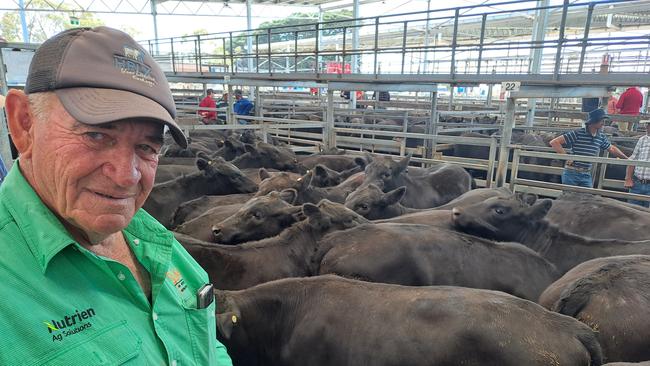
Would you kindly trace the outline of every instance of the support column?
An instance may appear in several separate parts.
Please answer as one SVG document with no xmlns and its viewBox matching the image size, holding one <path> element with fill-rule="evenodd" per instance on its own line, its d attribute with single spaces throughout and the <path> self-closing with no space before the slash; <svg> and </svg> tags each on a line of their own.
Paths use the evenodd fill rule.
<svg viewBox="0 0 650 366">
<path fill-rule="evenodd" d="M 353 19 L 355 19 L 355 26 L 352 30 L 352 48 L 355 52 L 359 47 L 359 30 L 357 26 L 359 25 L 358 21 L 359 15 L 359 0 L 353 0 Z M 359 73 L 359 55 L 353 53 L 351 64 L 351 73 L 355 74 Z M 350 91 L 350 104 L 352 110 L 356 109 L 357 101 L 356 94 L 356 90 L 354 91 Z"/>
<path fill-rule="evenodd" d="M 253 72 L 254 68 L 254 64 L 252 56 L 253 51 L 252 38 L 253 36 L 251 32 L 252 28 L 252 0 L 246 0 L 247 22 L 247 54 L 249 55 L 247 59 L 248 63 L 248 68 L 247 72 Z M 271 62 L 271 60 L 268 61 Z"/>
<path fill-rule="evenodd" d="M 19 0 L 20 16 L 21 25 L 23 42 L 26 43 L 30 43 L 30 39 L 28 30 L 27 26 L 24 2 L 24 0 Z"/>
<path fill-rule="evenodd" d="M 448 106 L 448 111 L 453 111 L 453 107 L 454 91 L 454 86 L 450 84 L 450 92 Z"/>
<path fill-rule="evenodd" d="M 492 103 L 493 89 L 494 84 L 489 84 L 488 87 L 487 98 L 486 103 L 486 107 L 492 107 Z"/>
<path fill-rule="evenodd" d="M 155 55 L 159 55 L 159 40 L 158 42 L 159 37 L 158 33 L 157 16 L 157 7 L 156 2 L 159 0 L 152 0 L 150 1 L 151 7 L 151 13 L 153 18 L 154 36 L 155 41 L 154 48 Z"/>
<path fill-rule="evenodd" d="M 328 149 L 336 147 L 336 138 L 334 128 L 334 91 L 328 87 L 327 94 L 327 108 L 326 119 L 324 128 L 323 133 L 323 142 L 326 149 Z"/>
<path fill-rule="evenodd" d="M 228 94 L 228 98 L 227 103 L 228 101 L 227 114 L 227 123 L 232 125 L 236 124 L 235 117 L 233 110 L 234 102 L 233 88 L 231 84 L 227 85 Z"/>
<path fill-rule="evenodd" d="M 508 97 L 506 101 L 506 113 L 503 127 L 501 135 L 498 166 L 496 176 L 496 186 L 501 187 L 505 185 L 508 168 L 509 150 L 509 145 L 511 141 L 512 133 L 515 123 L 515 113 L 516 99 Z"/>
<path fill-rule="evenodd" d="M 436 141 L 435 136 L 437 136 L 438 113 L 437 110 L 437 92 L 431 92 L 431 101 L 430 118 L 426 121 L 425 130 L 425 134 L 430 135 L 435 137 L 430 140 L 425 140 L 425 158 L 430 159 L 434 156 L 436 148 Z"/>
<path fill-rule="evenodd" d="M 548 20 L 547 22 L 548 8 L 538 9 L 535 15 L 535 21 L 533 25 L 533 30 L 532 40 L 533 44 L 544 41 Z M 541 63 L 543 52 L 542 48 L 533 48 L 531 51 L 530 57 L 532 61 L 529 68 L 529 74 L 540 74 Z M 528 101 L 528 111 L 526 122 L 526 126 L 533 126 L 536 106 L 536 98 L 530 98 Z M 545 7 L 549 6 L 549 0 L 537 0 L 537 7 Z M 540 43 L 539 47 L 541 47 L 541 43 Z"/>
<path fill-rule="evenodd" d="M 10 140 L 7 125 L 7 123 L 4 111 L 0 107 L 0 155 L 8 171 L 11 167 L 13 163 L 10 145 Z M 6 81 L 6 72 L 4 58 L 2 52 L 0 52 L 0 90 L 2 95 L 6 96 L 8 89 Z"/>
<path fill-rule="evenodd" d="M 428 50 L 430 39 L 430 29 L 429 31 L 430 24 L 429 17 L 430 19 L 431 0 L 427 0 L 427 18 L 425 26 L 425 30 L 424 43 L 425 49 L 424 60 L 423 73 L 426 74 L 428 70 L 428 60 L 429 50 Z"/>
<path fill-rule="evenodd" d="M 255 116 L 260 117 L 261 117 L 261 112 L 260 114 L 261 109 L 260 96 L 259 86 L 255 86 L 254 89 L 254 100 Z"/>
</svg>

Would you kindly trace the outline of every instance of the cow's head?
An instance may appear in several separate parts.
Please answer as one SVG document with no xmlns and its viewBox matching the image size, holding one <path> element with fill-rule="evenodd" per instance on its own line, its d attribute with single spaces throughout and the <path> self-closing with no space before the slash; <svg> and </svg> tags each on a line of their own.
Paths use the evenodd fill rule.
<svg viewBox="0 0 650 366">
<path fill-rule="evenodd" d="M 394 161 L 389 157 L 376 158 L 366 166 L 365 171 L 366 177 L 364 185 L 373 183 L 385 191 L 397 188 L 396 186 L 396 182 L 400 175 L 405 174 L 410 160 L 410 155 L 398 161 Z"/>
<path fill-rule="evenodd" d="M 334 230 L 344 230 L 365 223 L 369 223 L 368 220 L 351 210 L 347 209 L 344 205 L 332 202 L 328 200 L 322 200 L 316 205 L 306 202 L 302 207 L 302 212 L 308 219 L 309 225 L 318 231 L 322 233 Z"/>
<path fill-rule="evenodd" d="M 389 192 L 385 193 L 374 184 L 370 184 L 364 187 L 360 187 L 348 196 L 345 203 L 345 206 L 368 219 L 373 220 L 378 219 L 387 218 L 387 208 L 398 203 L 404 196 L 406 188 L 403 186 Z"/>
<path fill-rule="evenodd" d="M 238 192 L 245 193 L 252 193 L 257 191 L 257 184 L 243 174 L 237 167 L 220 157 L 209 160 L 204 154 L 199 154 L 196 163 L 197 166 L 203 173 L 205 183 L 209 185 L 206 190 L 206 194 L 218 194 L 218 192 L 223 191 L 223 187 L 219 187 L 219 185 L 228 185 Z"/>
<path fill-rule="evenodd" d="M 252 198 L 238 212 L 226 219 L 216 224 L 212 228 L 215 242 L 226 244 L 236 244 L 275 236 L 298 221 L 304 218 L 301 214 L 301 207 L 292 205 L 297 195 L 295 189 L 287 189 L 280 192 L 271 192 L 264 196 Z"/>
<path fill-rule="evenodd" d="M 330 187 L 338 185 L 351 175 L 361 171 L 363 169 L 359 166 L 340 172 L 336 171 L 325 166 L 317 163 L 313 170 L 314 173 L 311 182 L 311 184 L 317 187 Z"/>
<path fill-rule="evenodd" d="M 281 172 L 270 174 L 266 169 L 262 168 L 259 171 L 259 176 L 261 180 L 256 196 L 263 196 L 273 191 L 281 191 L 288 188 L 296 189 L 300 184 L 300 175 L 293 173 L 285 172 Z"/>
<path fill-rule="evenodd" d="M 255 146 L 247 144 L 246 147 L 246 154 L 242 155 L 242 158 L 247 155 L 247 159 L 257 163 L 264 167 L 276 169 L 283 171 L 290 171 L 297 172 L 301 171 L 301 167 L 294 152 L 287 148 L 277 147 L 267 143 L 260 143 Z"/>
<path fill-rule="evenodd" d="M 552 206 L 552 200 L 547 199 L 537 200 L 536 195 L 526 194 L 518 194 L 508 198 L 502 197 L 493 197 L 484 201 L 461 209 L 455 207 L 452 211 L 454 226 L 463 232 L 500 241 L 521 241 L 522 236 L 541 222 Z"/>
</svg>

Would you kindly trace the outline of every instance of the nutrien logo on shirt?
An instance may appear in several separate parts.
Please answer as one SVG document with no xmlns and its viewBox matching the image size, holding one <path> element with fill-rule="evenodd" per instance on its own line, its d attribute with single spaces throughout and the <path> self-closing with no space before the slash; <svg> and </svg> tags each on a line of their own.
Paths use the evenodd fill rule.
<svg viewBox="0 0 650 366">
<path fill-rule="evenodd" d="M 77 309 L 72 315 L 65 315 L 60 321 L 52 320 L 51 322 L 45 321 L 43 322 L 47 327 L 50 334 L 53 334 L 52 341 L 62 341 L 64 337 L 68 337 L 86 330 L 87 329 L 92 327 L 92 323 L 86 320 L 95 316 L 95 312 L 93 308 L 88 309 L 80 312 Z M 65 329 L 76 325 L 78 325 L 72 329 L 66 330 Z"/>
</svg>

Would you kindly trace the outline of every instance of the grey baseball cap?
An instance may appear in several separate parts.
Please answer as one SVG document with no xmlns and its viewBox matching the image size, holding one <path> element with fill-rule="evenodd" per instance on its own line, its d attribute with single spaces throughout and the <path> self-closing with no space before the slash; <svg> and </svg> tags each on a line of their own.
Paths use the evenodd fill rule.
<svg viewBox="0 0 650 366">
<path fill-rule="evenodd" d="M 103 26 L 94 28 L 75 28 L 60 33 L 45 41 L 37 50 L 32 60 L 25 88 L 26 94 L 51 91 L 56 93 L 68 113 L 78 121 L 87 124 L 100 124 L 127 119 L 138 119 L 155 121 L 167 125 L 175 141 L 182 147 L 187 147 L 187 139 L 174 120 L 176 110 L 171 91 L 163 71 L 151 56 L 127 34 L 118 30 Z"/>
</svg>

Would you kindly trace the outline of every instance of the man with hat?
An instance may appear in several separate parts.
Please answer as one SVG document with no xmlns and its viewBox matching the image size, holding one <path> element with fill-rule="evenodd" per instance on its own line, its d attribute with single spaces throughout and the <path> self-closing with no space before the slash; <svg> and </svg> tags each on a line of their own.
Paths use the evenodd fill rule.
<svg viewBox="0 0 650 366">
<path fill-rule="evenodd" d="M 6 98 L 6 112 L 11 136 L 19 152 L 19 157 L 0 188 L 0 273 L 2 293 L 0 305 L 3 350 L 0 354 L 0 364 L 61 365 L 133 364 L 138 365 L 231 365 L 224 347 L 216 339 L 215 305 L 207 275 L 167 230 L 141 208 L 153 186 L 164 129 L 168 128 L 176 143 L 185 147 L 188 141 L 175 122 L 175 106 L 164 74 L 152 57 L 127 34 L 107 27 L 69 29 L 45 41 L 34 54 L 24 91 L 11 89 Z"/>
<path fill-rule="evenodd" d="M 601 150 L 607 150 L 613 155 L 622 159 L 627 159 L 627 156 L 623 153 L 615 146 L 610 143 L 607 137 L 601 130 L 604 124 L 605 119 L 608 117 L 603 109 L 595 109 L 589 113 L 584 128 L 569 131 L 551 140 L 550 144 L 557 153 L 562 154 L 568 153 L 563 146 L 567 147 L 573 155 L 584 156 L 598 156 Z M 574 162 L 568 159 L 562 174 L 562 184 L 593 188 L 593 180 L 591 174 L 592 163 L 586 162 Z"/>
<path fill-rule="evenodd" d="M 248 99 L 243 97 L 243 92 L 239 89 L 234 90 L 234 95 L 236 100 L 233 106 L 234 112 L 236 115 L 249 116 L 254 106 Z M 238 122 L 240 124 L 249 124 L 249 121 L 245 119 L 239 119 Z"/>
<path fill-rule="evenodd" d="M 625 187 L 629 188 L 629 193 L 632 193 L 646 195 L 650 195 L 650 168 L 644 167 L 628 166 L 626 172 L 625 183 Z M 633 152 L 630 156 L 630 160 L 650 161 L 650 121 L 641 121 L 645 124 L 646 130 L 646 135 L 642 136 L 638 141 Z M 629 200 L 629 203 L 637 204 L 647 208 L 650 207 L 650 201 L 633 200 Z"/>
</svg>

